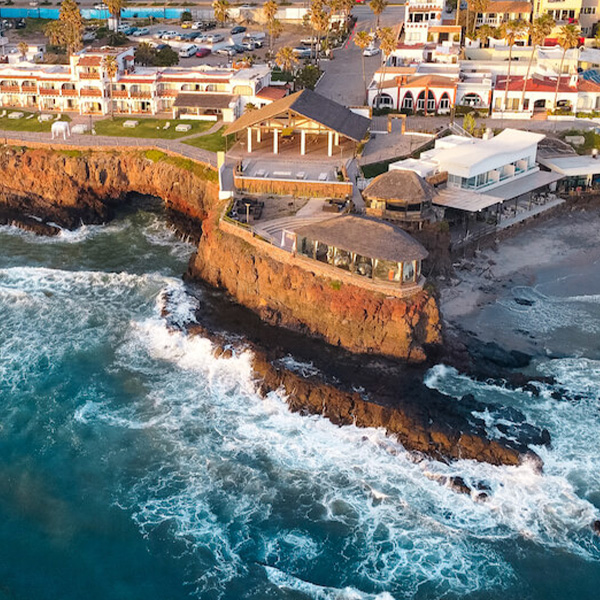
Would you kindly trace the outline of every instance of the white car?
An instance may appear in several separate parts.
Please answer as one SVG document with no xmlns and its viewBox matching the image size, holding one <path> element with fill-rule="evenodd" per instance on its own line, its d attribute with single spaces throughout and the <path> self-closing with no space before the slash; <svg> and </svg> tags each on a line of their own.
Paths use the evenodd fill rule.
<svg viewBox="0 0 600 600">
<path fill-rule="evenodd" d="M 363 56 L 368 57 L 377 55 L 380 51 L 380 49 L 375 47 L 376 46 L 369 46 L 365 48 L 363 52 Z"/>
<path fill-rule="evenodd" d="M 175 31 L 167 31 L 161 35 L 161 39 L 167 40 L 171 40 L 176 38 L 179 34 Z"/>
<path fill-rule="evenodd" d="M 196 21 L 198 22 L 193 22 L 191 26 L 191 29 L 196 30 L 202 29 L 202 25 L 203 25 L 202 21 Z"/>
<path fill-rule="evenodd" d="M 106 4 L 102 3 L 96 3 L 98 4 L 94 4 L 94 9 L 97 10 L 108 10 L 108 6 Z"/>
<path fill-rule="evenodd" d="M 206 41 L 211 44 L 219 43 L 224 41 L 224 37 L 222 34 L 214 33 L 216 34 L 211 34 L 206 37 Z"/>
<path fill-rule="evenodd" d="M 141 36 L 148 35 L 150 31 L 148 27 L 144 27 L 137 29 L 132 35 L 135 37 L 139 37 Z"/>
</svg>

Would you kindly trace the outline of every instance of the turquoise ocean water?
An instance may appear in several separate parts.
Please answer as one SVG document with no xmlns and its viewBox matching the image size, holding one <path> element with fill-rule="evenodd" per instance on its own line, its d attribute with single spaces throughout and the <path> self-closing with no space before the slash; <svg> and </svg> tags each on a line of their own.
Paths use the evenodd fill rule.
<svg viewBox="0 0 600 600">
<path fill-rule="evenodd" d="M 571 399 L 553 399 L 553 387 L 542 388 L 539 397 L 475 381 L 441 365 L 429 371 L 426 384 L 449 394 L 452 403 L 466 393 L 523 410 L 531 421 L 550 430 L 553 447 L 538 450 L 546 465 L 541 475 L 530 465 L 510 468 L 460 461 L 448 464 L 415 458 L 380 431 L 334 426 L 322 418 L 291 414 L 277 393 L 261 400 L 256 393 L 246 352 L 228 360 L 213 358 L 209 341 L 168 330 L 160 312 L 167 291 L 179 323 L 191 319 L 204 300 L 188 296 L 180 277 L 194 248 L 175 239 L 160 215 L 141 211 L 102 227 L 86 227 L 49 240 L 6 227 L 0 233 L 0 599 L 264 599 L 384 600 L 408 598 L 557 599 L 600 597 L 600 542 L 589 526 L 600 514 L 600 364 L 581 348 L 564 357 L 537 361 L 537 372 L 554 375 Z M 537 311 L 508 303 L 495 308 L 516 326 L 541 314 L 544 327 L 552 327 L 547 315 L 555 311 L 570 328 L 570 348 L 594 343 L 600 323 L 599 297 L 591 291 L 576 302 L 554 298 L 550 286 L 536 296 Z M 472 483 L 484 482 L 490 492 L 485 502 L 455 492 L 441 482 L 450 474 Z M 492 436 L 497 423 L 484 413 Z"/>
</svg>

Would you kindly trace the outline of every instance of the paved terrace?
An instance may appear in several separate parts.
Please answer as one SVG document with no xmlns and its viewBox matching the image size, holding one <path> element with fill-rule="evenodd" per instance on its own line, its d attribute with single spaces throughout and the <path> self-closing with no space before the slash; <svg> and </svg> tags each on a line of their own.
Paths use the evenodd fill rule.
<svg viewBox="0 0 600 600">
<path fill-rule="evenodd" d="M 93 149 L 97 150 L 108 149 L 112 150 L 141 149 L 157 149 L 202 163 L 217 167 L 217 157 L 215 153 L 188 145 L 176 140 L 168 140 L 152 138 L 140 138 L 104 136 L 85 134 L 73 134 L 65 140 L 61 137 L 53 140 L 50 132 L 36 132 L 6 131 L 0 130 L 0 142 L 13 145 L 18 144 L 34 147 L 39 146 L 50 147 L 71 147 L 79 149 Z"/>
</svg>

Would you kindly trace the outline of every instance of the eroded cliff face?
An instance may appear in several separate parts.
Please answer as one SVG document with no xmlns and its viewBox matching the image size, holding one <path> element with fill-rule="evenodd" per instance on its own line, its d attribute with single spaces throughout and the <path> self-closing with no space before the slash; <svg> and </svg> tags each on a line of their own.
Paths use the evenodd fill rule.
<svg viewBox="0 0 600 600">
<path fill-rule="evenodd" d="M 275 259 L 265 250 L 259 249 L 237 236 L 223 231 L 214 225 L 206 227 L 196 255 L 190 265 L 190 276 L 200 278 L 217 287 L 224 288 L 237 301 L 259 313 L 262 319 L 269 323 L 299 330 L 322 338 L 330 344 L 342 346 L 354 352 L 381 354 L 417 362 L 425 360 L 425 345 L 441 344 L 441 329 L 440 316 L 435 299 L 425 291 L 404 299 L 386 296 L 355 286 L 330 280 L 313 274 L 302 268 Z"/>
<path fill-rule="evenodd" d="M 182 159 L 178 162 L 190 168 L 181 168 L 174 159 L 162 153 L 124 152 L 101 152 L 57 151 L 42 149 L 24 149 L 8 147 L 0 150 L 0 222 L 10 222 L 11 217 L 32 215 L 68 228 L 76 227 L 81 223 L 101 223 L 110 220 L 113 206 L 124 198 L 127 193 L 132 192 L 157 196 L 163 199 L 167 208 L 201 221 L 214 206 L 218 193 L 215 172 Z"/>
</svg>

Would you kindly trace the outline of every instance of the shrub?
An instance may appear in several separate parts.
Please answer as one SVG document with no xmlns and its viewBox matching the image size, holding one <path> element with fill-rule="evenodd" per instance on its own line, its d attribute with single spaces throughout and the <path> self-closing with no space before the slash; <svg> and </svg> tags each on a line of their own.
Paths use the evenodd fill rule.
<svg viewBox="0 0 600 600">
<path fill-rule="evenodd" d="M 331 280 L 329 284 L 332 289 L 336 291 L 338 291 L 340 290 L 342 286 L 342 282 L 339 280 Z"/>
</svg>

